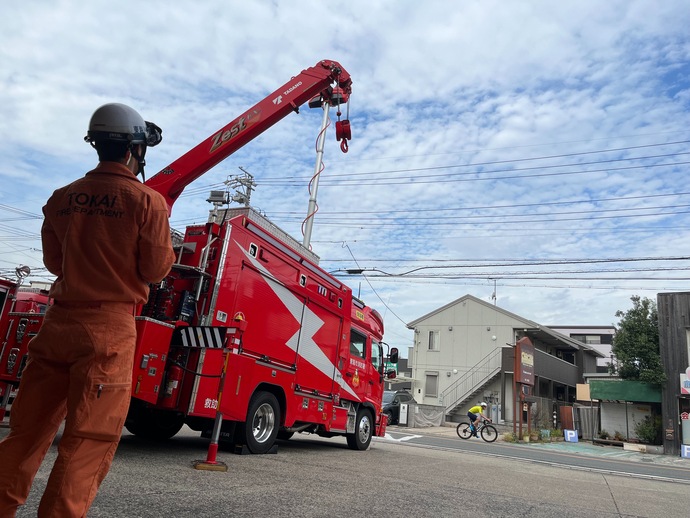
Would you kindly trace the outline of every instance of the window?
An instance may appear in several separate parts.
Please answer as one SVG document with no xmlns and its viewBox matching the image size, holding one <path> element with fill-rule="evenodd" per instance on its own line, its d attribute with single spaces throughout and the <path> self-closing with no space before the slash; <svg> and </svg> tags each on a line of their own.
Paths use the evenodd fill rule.
<svg viewBox="0 0 690 518">
<path fill-rule="evenodd" d="M 372 347 L 371 362 L 374 368 L 378 370 L 381 365 L 382 357 L 382 347 L 379 343 L 372 341 Z"/>
<path fill-rule="evenodd" d="M 606 336 L 598 335 L 571 334 L 570 337 L 580 342 L 591 345 L 598 345 L 602 344 L 607 343 Z"/>
<path fill-rule="evenodd" d="M 429 331 L 428 338 L 429 336 L 428 349 L 430 351 L 438 351 L 439 349 L 440 344 L 439 335 L 439 331 L 437 330 L 435 331 Z"/>
<path fill-rule="evenodd" d="M 6 290 L 0 290 L 0 313 L 1 313 L 5 303 L 7 296 L 8 291 Z"/>
<path fill-rule="evenodd" d="M 350 347 L 350 352 L 352 356 L 357 356 L 365 359 L 366 353 L 366 337 L 355 330 L 351 330 Z"/>
<path fill-rule="evenodd" d="M 434 373 L 427 373 L 425 383 L 425 397 L 438 397 L 438 372 Z"/>
</svg>

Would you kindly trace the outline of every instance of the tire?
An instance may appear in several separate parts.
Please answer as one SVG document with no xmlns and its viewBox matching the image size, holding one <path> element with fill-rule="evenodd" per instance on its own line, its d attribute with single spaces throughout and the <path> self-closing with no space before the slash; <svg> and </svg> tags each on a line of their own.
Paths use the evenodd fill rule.
<svg viewBox="0 0 690 518">
<path fill-rule="evenodd" d="M 470 428 L 470 424 L 465 422 L 463 422 L 458 425 L 456 429 L 457 434 L 460 438 L 464 439 L 468 439 L 472 436 L 472 432 Z"/>
<path fill-rule="evenodd" d="M 360 409 L 357 414 L 355 428 L 355 433 L 346 435 L 348 447 L 353 450 L 363 451 L 367 449 L 370 445 L 374 429 L 374 425 L 371 412 L 366 409 Z"/>
<path fill-rule="evenodd" d="M 390 410 L 386 412 L 387 418 L 387 424 L 390 425 L 396 424 L 394 421 L 394 417 L 391 411 Z"/>
<path fill-rule="evenodd" d="M 498 434 L 497 430 L 494 426 L 486 424 L 481 430 L 481 436 L 483 440 L 490 443 L 496 441 Z"/>
<path fill-rule="evenodd" d="M 142 408 L 128 416 L 125 427 L 128 431 L 138 437 L 148 440 L 168 440 L 178 433 L 184 424 L 184 415 L 174 412 L 156 410 L 152 409 L 148 410 Z"/>
<path fill-rule="evenodd" d="M 243 442 L 251 453 L 258 454 L 267 453 L 274 445 L 278 434 L 281 418 L 280 407 L 277 399 L 271 392 L 257 392 L 252 398 L 248 409 L 246 422 L 244 424 Z"/>
</svg>

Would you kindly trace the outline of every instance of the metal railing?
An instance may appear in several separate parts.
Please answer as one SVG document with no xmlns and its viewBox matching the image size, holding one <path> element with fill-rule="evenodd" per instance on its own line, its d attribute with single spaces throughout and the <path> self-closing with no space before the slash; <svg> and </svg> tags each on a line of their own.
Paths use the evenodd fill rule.
<svg viewBox="0 0 690 518">
<path fill-rule="evenodd" d="M 500 347 L 495 349 L 467 371 L 457 380 L 442 392 L 440 398 L 447 414 L 451 411 L 459 404 L 470 396 L 485 383 L 499 373 L 501 369 L 501 353 L 502 349 Z"/>
</svg>

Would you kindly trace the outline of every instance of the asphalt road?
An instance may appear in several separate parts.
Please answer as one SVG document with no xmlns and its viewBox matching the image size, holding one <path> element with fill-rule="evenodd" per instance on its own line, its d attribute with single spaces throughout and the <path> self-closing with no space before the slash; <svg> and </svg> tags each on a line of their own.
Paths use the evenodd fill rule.
<svg viewBox="0 0 690 518">
<path fill-rule="evenodd" d="M 348 451 L 344 438 L 325 439 L 309 436 L 299 436 L 280 444 L 277 454 L 254 456 L 219 452 L 218 460 L 227 463 L 228 472 L 193 470 L 193 461 L 206 459 L 208 441 L 187 430 L 166 443 L 149 443 L 125 433 L 112 468 L 91 509 L 88 517 L 223 517 L 230 516 L 265 517 L 349 517 L 354 516 L 409 517 L 446 516 L 509 517 L 520 516 L 565 518 L 639 516 L 688 517 L 690 508 L 690 487 L 685 483 L 564 467 L 560 464 L 535 458 L 517 459 L 513 451 L 521 447 L 498 442 L 491 444 L 434 436 L 401 440 L 406 434 L 390 434 L 390 439 L 376 439 L 367 452 Z M 33 517 L 56 452 L 54 444 L 37 476 L 28 502 L 18 513 L 17 517 Z M 8 432 L 0 428 L 0 438 Z"/>
<path fill-rule="evenodd" d="M 397 433 L 393 427 L 388 433 L 389 439 L 408 445 L 414 445 L 495 456 L 505 459 L 519 460 L 548 465 L 631 476 L 641 478 L 650 478 L 690 484 L 690 460 L 670 456 L 632 452 L 626 452 L 620 447 L 593 446 L 589 443 L 573 444 L 564 442 L 547 444 L 538 443 L 524 444 L 516 444 L 501 442 L 496 442 L 489 445 L 478 439 L 462 440 L 452 434 L 447 433 L 426 435 L 423 430 L 418 434 L 413 431 Z"/>
</svg>

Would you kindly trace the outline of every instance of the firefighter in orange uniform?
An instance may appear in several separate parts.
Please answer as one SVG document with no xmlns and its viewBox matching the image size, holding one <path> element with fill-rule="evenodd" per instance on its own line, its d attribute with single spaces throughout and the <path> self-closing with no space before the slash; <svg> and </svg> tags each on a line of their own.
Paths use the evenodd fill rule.
<svg viewBox="0 0 690 518">
<path fill-rule="evenodd" d="M 128 106 L 114 103 L 99 107 L 92 116 L 86 140 L 97 150 L 99 165 L 80 179 L 55 191 L 43 208 L 42 242 L 45 266 L 58 277 L 49 292 L 55 303 L 47 311 L 43 325 L 29 345 L 29 357 L 10 416 L 10 433 L 0 444 L 0 518 L 14 517 L 17 507 L 25 502 L 35 475 L 63 420 L 64 428 L 58 448 L 58 455 L 39 506 L 38 517 L 84 517 L 112 463 L 128 409 L 136 335 L 134 314 L 136 305 L 147 301 L 149 283 L 160 282 L 169 271 L 174 260 L 170 236 L 167 206 L 162 196 L 140 182 L 136 175 L 144 171 L 146 147 L 158 145 L 162 131 Z"/>
</svg>

